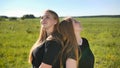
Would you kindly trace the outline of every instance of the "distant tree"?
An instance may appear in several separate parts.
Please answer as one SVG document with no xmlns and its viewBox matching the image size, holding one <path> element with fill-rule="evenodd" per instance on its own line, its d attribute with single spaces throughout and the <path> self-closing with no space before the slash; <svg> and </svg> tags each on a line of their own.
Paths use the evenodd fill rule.
<svg viewBox="0 0 120 68">
<path fill-rule="evenodd" d="M 4 21 L 9 18 L 6 16 L 0 16 L 0 21 Z"/>
<path fill-rule="evenodd" d="M 8 19 L 8 17 L 6 16 L 0 16 L 0 18 L 4 18 Z"/>
<path fill-rule="evenodd" d="M 9 21 L 12 21 L 17 20 L 17 17 L 9 17 Z"/>
<path fill-rule="evenodd" d="M 35 18 L 35 16 L 31 14 L 27 15 L 23 15 L 23 17 L 21 17 L 22 20 L 31 18 Z"/>
</svg>

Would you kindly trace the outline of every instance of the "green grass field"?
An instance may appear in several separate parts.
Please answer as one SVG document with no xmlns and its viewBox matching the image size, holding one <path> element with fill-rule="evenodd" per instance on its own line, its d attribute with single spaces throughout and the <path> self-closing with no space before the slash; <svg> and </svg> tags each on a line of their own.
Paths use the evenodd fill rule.
<svg viewBox="0 0 120 68">
<path fill-rule="evenodd" d="M 4 21 L 0 21 L 0 68 L 31 68 L 31 64 L 28 63 L 28 57 L 29 51 L 32 46 L 37 39 L 39 35 L 39 31 L 40 27 L 39 19 L 24 19 L 26 20 L 8 21 L 9 20 Z M 80 21 L 81 21 L 82 27 L 83 25 L 83 30 L 81 34 L 83 36 L 81 37 L 86 37 L 89 41 L 90 47 L 93 52 L 95 56 L 95 63 L 94 67 L 97 68 L 120 68 L 120 18 L 75 18 Z"/>
</svg>

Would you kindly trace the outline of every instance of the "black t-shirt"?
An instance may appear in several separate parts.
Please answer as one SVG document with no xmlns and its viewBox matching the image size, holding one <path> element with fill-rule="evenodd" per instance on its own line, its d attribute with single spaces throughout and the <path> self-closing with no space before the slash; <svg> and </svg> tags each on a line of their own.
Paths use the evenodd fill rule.
<svg viewBox="0 0 120 68">
<path fill-rule="evenodd" d="M 74 49 L 73 49 L 66 55 L 67 54 L 63 54 L 62 60 L 63 58 L 62 64 L 63 62 L 63 68 L 66 68 L 66 62 L 68 58 L 70 58 L 76 60 L 76 55 L 74 51 Z"/>
<path fill-rule="evenodd" d="M 33 58 L 32 63 L 33 68 L 39 68 L 39 67 L 42 62 L 46 64 L 52 65 L 52 68 L 60 68 L 60 63 L 59 54 L 62 48 L 61 44 L 58 42 L 54 40 L 48 40 L 42 44 L 35 49 L 33 50 L 32 54 Z"/>
<path fill-rule="evenodd" d="M 82 54 L 80 59 L 79 62 L 79 68 L 94 68 L 94 56 L 89 46 L 89 44 L 87 40 L 88 39 L 82 38 L 83 42 L 81 43 L 83 44 L 78 47 L 81 49 L 81 54 Z"/>
</svg>

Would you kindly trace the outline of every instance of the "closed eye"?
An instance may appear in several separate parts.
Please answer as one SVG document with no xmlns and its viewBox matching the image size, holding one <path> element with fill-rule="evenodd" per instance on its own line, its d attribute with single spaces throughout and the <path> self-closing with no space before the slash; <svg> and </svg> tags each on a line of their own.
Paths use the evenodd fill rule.
<svg viewBox="0 0 120 68">
<path fill-rule="evenodd" d="M 42 16 L 39 18 L 44 19 L 42 18 L 47 19 L 50 17 L 48 16 Z"/>
</svg>

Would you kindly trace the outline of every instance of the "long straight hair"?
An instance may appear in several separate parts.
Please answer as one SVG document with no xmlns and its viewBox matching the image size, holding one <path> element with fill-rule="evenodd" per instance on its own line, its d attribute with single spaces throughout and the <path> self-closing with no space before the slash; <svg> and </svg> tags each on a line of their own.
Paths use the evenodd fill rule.
<svg viewBox="0 0 120 68">
<path fill-rule="evenodd" d="M 40 44 L 42 44 L 47 38 L 47 34 L 46 30 L 41 27 L 40 32 L 39 38 L 38 39 L 34 45 L 32 47 L 30 51 L 29 58 L 29 63 L 31 63 L 33 58 L 32 55 L 33 50 L 38 46 L 40 46 Z M 51 10 L 46 10 L 45 12 L 51 13 L 52 14 L 54 18 L 57 22 L 54 26 L 53 31 L 51 35 L 52 35 L 52 39 L 55 39 L 56 41 L 60 41 L 60 36 L 58 32 L 59 18 L 56 12 L 55 12 Z"/>
<path fill-rule="evenodd" d="M 61 60 L 63 60 L 61 64 L 63 65 L 63 63 L 65 63 L 67 59 L 67 55 L 69 55 L 72 51 L 75 54 L 75 58 L 77 62 L 77 66 L 78 66 L 78 44 L 77 44 L 76 36 L 75 37 L 74 28 L 73 28 L 73 23 L 72 23 L 72 20 L 69 18 L 64 19 L 63 21 L 60 22 L 60 24 L 59 24 L 59 31 L 60 32 L 63 38 L 64 41 L 64 48 L 62 49 L 62 53 L 61 53 Z M 64 59 L 64 60 L 63 59 Z"/>
</svg>

